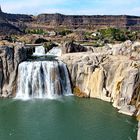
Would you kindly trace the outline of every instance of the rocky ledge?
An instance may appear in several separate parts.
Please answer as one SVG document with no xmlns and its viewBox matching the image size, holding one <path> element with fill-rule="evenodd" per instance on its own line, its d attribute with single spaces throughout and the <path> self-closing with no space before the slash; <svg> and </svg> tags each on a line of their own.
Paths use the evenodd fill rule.
<svg viewBox="0 0 140 140">
<path fill-rule="evenodd" d="M 105 101 L 113 102 L 113 106 L 119 109 L 119 112 L 122 113 L 129 115 L 137 115 L 140 104 L 140 96 L 139 92 L 140 88 L 140 62 L 132 60 L 126 56 L 117 56 L 107 55 L 99 53 L 73 53 L 69 54 L 66 54 L 61 57 L 61 60 L 65 62 L 67 64 L 72 82 L 74 91 L 80 91 L 82 92 L 84 96 L 93 98 L 97 98 L 101 99 Z"/>
<path fill-rule="evenodd" d="M 16 84 L 17 74 L 18 66 L 21 62 L 26 60 L 28 56 L 29 52 L 30 54 L 31 49 L 20 44 L 16 44 L 16 46 L 0 46 L 0 97 L 7 97 L 14 96 L 14 95 L 16 91 Z"/>
<path fill-rule="evenodd" d="M 94 48 L 86 46 L 88 52 L 73 53 L 64 54 L 59 58 L 67 64 L 72 83 L 73 91 L 77 96 L 84 97 L 96 98 L 101 99 L 105 101 L 112 102 L 113 106 L 117 108 L 119 113 L 121 113 L 132 116 L 132 115 L 137 116 L 137 119 L 140 120 L 140 60 L 140 43 L 138 42 L 132 43 L 131 41 L 127 41 L 120 44 L 112 45 L 108 45 L 102 48 Z M 139 121 L 138 130 L 138 135 L 137 140 L 140 140 L 140 123 Z"/>
<path fill-rule="evenodd" d="M 140 114 L 139 110 L 140 106 L 140 92 L 139 94 L 140 88 L 140 56 L 139 58 L 140 50 L 140 43 L 136 42 L 132 43 L 131 41 L 127 41 L 121 44 L 109 45 L 102 47 L 96 48 L 85 46 L 87 52 L 63 54 L 60 59 L 66 63 L 68 67 L 73 87 L 73 90 L 75 94 L 81 97 L 86 97 L 97 98 L 101 99 L 105 101 L 113 102 L 114 107 L 118 108 L 119 112 L 129 115 L 133 115 L 137 116 Z M 65 48 L 71 48 L 70 45 L 63 46 L 63 50 Z"/>
</svg>

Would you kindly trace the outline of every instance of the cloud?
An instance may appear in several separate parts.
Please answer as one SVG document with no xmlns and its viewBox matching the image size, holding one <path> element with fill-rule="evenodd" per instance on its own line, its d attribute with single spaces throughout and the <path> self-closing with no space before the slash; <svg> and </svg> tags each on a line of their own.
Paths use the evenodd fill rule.
<svg viewBox="0 0 140 140">
<path fill-rule="evenodd" d="M 140 13 L 140 7 L 136 7 L 136 8 L 129 10 L 133 12 L 131 13 L 138 14 Z"/>
<path fill-rule="evenodd" d="M 19 13 L 32 14 L 49 13 L 53 13 L 72 14 L 78 14 L 78 15 L 82 14 L 87 15 L 85 14 L 92 15 L 97 14 L 106 15 L 108 14 L 113 15 L 122 14 L 139 15 L 140 11 L 140 1 L 138 0 L 95 0 L 70 0 L 72 1 L 66 0 L 26 0 L 22 1 L 16 0 L 8 0 L 1 2 L 1 3 L 3 11 L 10 13 Z"/>
<path fill-rule="evenodd" d="M 114 0 L 116 1 L 110 0 L 101 0 L 97 2 L 102 3 L 108 3 L 106 4 L 111 3 L 112 3 L 116 5 L 117 4 L 128 4 L 133 3 L 139 1 L 137 0 Z"/>
<path fill-rule="evenodd" d="M 43 9 L 39 12 L 42 13 L 58 13 L 70 15 L 134 15 L 139 16 L 140 10 L 140 8 L 132 9 L 130 10 L 126 9 L 120 10 L 118 11 L 117 9 L 112 11 L 108 9 L 99 8 L 97 9 L 90 9 L 86 8 L 88 9 L 83 9 L 75 11 L 71 9 L 72 10 L 68 9 L 54 9 L 50 8 L 52 9 Z"/>
<path fill-rule="evenodd" d="M 1 3 L 2 7 L 3 10 L 7 12 L 13 12 L 15 13 L 20 12 L 24 11 L 22 12 L 27 12 L 33 10 L 33 12 L 36 10 L 41 9 L 41 7 L 45 6 L 49 7 L 51 5 L 55 5 L 64 3 L 66 0 L 26 0 L 22 1 L 11 1 L 3 2 Z"/>
</svg>

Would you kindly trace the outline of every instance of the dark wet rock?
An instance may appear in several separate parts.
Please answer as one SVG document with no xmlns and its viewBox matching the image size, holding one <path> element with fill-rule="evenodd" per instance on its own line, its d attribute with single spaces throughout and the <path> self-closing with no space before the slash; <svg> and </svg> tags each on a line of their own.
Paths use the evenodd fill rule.
<svg viewBox="0 0 140 140">
<path fill-rule="evenodd" d="M 64 42 L 62 46 L 62 52 L 63 54 L 68 53 L 82 52 L 86 52 L 87 50 L 85 47 L 79 44 L 77 44 L 72 41 L 67 41 L 69 42 Z"/>
</svg>

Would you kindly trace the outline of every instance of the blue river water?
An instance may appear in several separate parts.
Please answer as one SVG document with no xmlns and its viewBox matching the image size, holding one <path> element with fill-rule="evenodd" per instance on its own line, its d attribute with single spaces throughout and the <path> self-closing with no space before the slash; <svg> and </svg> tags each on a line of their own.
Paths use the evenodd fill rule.
<svg viewBox="0 0 140 140">
<path fill-rule="evenodd" d="M 137 130 L 137 122 L 135 118 L 124 115 L 118 113 L 116 109 L 112 107 L 110 103 L 105 102 L 95 99 L 84 99 L 71 96 L 69 97 L 63 97 L 57 100 L 37 99 L 29 100 L 25 101 L 12 99 L 0 99 L 0 140 L 136 140 Z"/>
</svg>

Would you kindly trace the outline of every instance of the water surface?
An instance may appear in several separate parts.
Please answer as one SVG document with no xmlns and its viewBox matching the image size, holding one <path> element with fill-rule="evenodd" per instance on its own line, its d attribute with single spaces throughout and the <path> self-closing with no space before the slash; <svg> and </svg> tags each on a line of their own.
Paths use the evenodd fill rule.
<svg viewBox="0 0 140 140">
<path fill-rule="evenodd" d="M 113 108 L 110 103 L 107 103 L 99 100 L 93 99 L 83 99 L 75 97 L 65 97 L 58 100 L 47 100 L 37 99 L 25 101 L 9 99 L 4 100 L 0 100 L 0 140 L 136 140 L 137 122 L 134 118 L 124 115 L 117 113 L 116 109 Z"/>
</svg>

